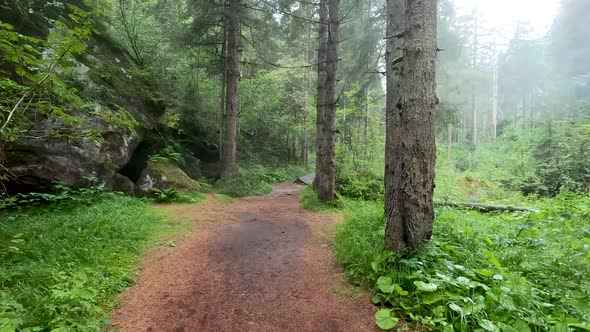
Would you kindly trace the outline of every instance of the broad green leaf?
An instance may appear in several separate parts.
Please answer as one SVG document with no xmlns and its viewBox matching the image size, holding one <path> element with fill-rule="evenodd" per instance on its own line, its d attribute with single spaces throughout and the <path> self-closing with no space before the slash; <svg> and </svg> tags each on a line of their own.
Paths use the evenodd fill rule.
<svg viewBox="0 0 590 332">
<path fill-rule="evenodd" d="M 386 330 L 391 329 L 395 327 L 399 320 L 398 318 L 394 316 L 393 311 L 394 310 L 388 309 L 381 309 L 376 312 L 375 317 L 377 325 L 382 329 Z"/>
<path fill-rule="evenodd" d="M 395 289 L 395 285 L 392 282 L 392 278 L 388 276 L 383 276 L 378 278 L 377 283 L 378 286 L 380 291 L 387 294 L 391 294 Z"/>
<path fill-rule="evenodd" d="M 414 283 L 419 291 L 430 292 L 436 291 L 438 288 L 436 284 L 432 283 L 425 283 L 422 281 L 414 281 Z"/>
<path fill-rule="evenodd" d="M 433 304 L 442 300 L 442 295 L 438 293 L 432 293 L 427 295 L 422 298 L 422 303 L 429 304 Z"/>
<path fill-rule="evenodd" d="M 554 332 L 568 332 L 570 331 L 567 324 L 560 322 L 558 322 L 552 327 L 551 331 Z"/>
<path fill-rule="evenodd" d="M 527 323 L 524 321 L 520 319 L 518 319 L 514 322 L 513 327 L 519 332 L 529 332 L 531 331 Z"/>
<path fill-rule="evenodd" d="M 464 312 L 462 307 L 455 303 L 451 303 L 450 305 L 449 303 L 449 308 L 454 311 L 458 313 L 463 314 Z"/>
<path fill-rule="evenodd" d="M 409 292 L 402 289 L 400 285 L 394 284 L 396 293 L 402 296 L 406 296 L 410 293 Z"/>
<path fill-rule="evenodd" d="M 479 326 L 483 328 L 484 330 L 489 331 L 496 332 L 494 331 L 499 331 L 499 328 L 491 321 L 486 319 L 482 319 L 478 321 Z"/>
<path fill-rule="evenodd" d="M 569 324 L 569 326 L 585 330 L 590 331 L 590 325 L 587 325 L 575 323 L 573 324 Z"/>
<path fill-rule="evenodd" d="M 484 269 L 477 269 L 473 271 L 475 272 L 475 273 L 484 277 L 490 277 L 494 275 L 494 272 L 492 270 Z"/>
</svg>

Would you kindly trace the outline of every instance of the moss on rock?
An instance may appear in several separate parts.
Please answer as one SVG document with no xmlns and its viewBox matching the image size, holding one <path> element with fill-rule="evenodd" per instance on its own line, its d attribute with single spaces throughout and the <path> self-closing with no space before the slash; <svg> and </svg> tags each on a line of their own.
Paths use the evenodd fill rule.
<svg viewBox="0 0 590 332">
<path fill-rule="evenodd" d="M 136 194 L 143 196 L 150 194 L 155 189 L 175 189 L 184 192 L 194 193 L 200 191 L 200 184 L 196 181 L 192 179 L 178 167 L 175 162 L 165 159 L 161 159 L 157 160 L 152 160 L 148 161 L 147 166 L 143 171 L 136 185 Z"/>
</svg>

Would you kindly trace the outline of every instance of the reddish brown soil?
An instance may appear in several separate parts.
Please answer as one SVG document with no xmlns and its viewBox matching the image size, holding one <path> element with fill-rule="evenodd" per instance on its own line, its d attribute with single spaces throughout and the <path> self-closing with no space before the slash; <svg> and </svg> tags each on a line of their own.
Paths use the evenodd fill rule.
<svg viewBox="0 0 590 332">
<path fill-rule="evenodd" d="M 276 185 L 271 195 L 240 199 L 231 204 L 223 204 L 210 195 L 206 204 L 165 207 L 171 214 L 196 223 L 195 231 L 174 247 L 159 248 L 147 256 L 142 265 L 142 272 L 137 284 L 123 294 L 121 307 L 112 314 L 113 325 L 124 331 L 185 331 L 378 331 L 373 322 L 374 309 L 365 294 L 355 300 L 350 295 L 356 293 L 343 280 L 343 275 L 334 262 L 330 247 L 337 216 L 310 212 L 300 207 L 298 200 L 301 187 L 290 183 Z"/>
</svg>

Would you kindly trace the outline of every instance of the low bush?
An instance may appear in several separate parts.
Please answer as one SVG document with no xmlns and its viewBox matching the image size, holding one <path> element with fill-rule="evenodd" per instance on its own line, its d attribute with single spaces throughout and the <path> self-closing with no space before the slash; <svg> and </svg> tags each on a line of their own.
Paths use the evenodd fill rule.
<svg viewBox="0 0 590 332">
<path fill-rule="evenodd" d="M 336 190 L 340 195 L 355 199 L 368 200 L 377 200 L 384 197 L 384 184 L 383 175 L 380 176 L 368 171 L 341 171 L 336 178 Z"/>
<path fill-rule="evenodd" d="M 373 302 L 383 308 L 376 313 L 377 324 L 385 329 L 407 325 L 430 330 L 457 331 L 555 331 L 590 330 L 590 256 L 590 233 L 588 229 L 590 217 L 590 197 L 564 193 L 553 199 L 541 200 L 542 213 L 533 214 L 487 214 L 443 208 L 437 210 L 432 241 L 411 256 L 403 258 L 383 250 L 385 224 L 381 204 L 365 203 L 357 206 L 340 227 L 335 242 L 335 254 L 353 280 L 358 283 L 368 285 L 374 290 Z"/>
<path fill-rule="evenodd" d="M 157 203 L 170 203 L 191 204 L 198 203 L 204 201 L 205 197 L 204 195 L 198 192 L 194 192 L 179 190 L 173 188 L 161 189 L 156 188 L 152 190 L 150 199 Z"/>
<path fill-rule="evenodd" d="M 93 203 L 98 197 L 110 196 L 117 195 L 114 193 L 107 193 L 105 187 L 98 184 L 98 179 L 94 177 L 87 177 L 88 185 L 86 188 L 81 188 L 75 189 L 58 182 L 54 183 L 52 192 L 38 193 L 36 192 L 22 193 L 12 196 L 0 196 L 0 210 L 7 209 L 11 209 L 28 206 L 35 206 L 53 204 L 69 204 L 78 205 L 83 204 L 88 205 Z"/>
<path fill-rule="evenodd" d="M 219 193 L 233 197 L 255 196 L 269 193 L 272 189 L 272 184 L 287 181 L 292 181 L 303 174 L 305 174 L 305 169 L 296 167 L 282 168 L 272 168 L 259 165 L 253 166 L 243 166 L 240 170 L 238 175 L 230 179 L 224 179 L 216 181 L 213 186 L 213 191 Z"/>
<path fill-rule="evenodd" d="M 308 210 L 315 211 L 323 211 L 327 212 L 340 210 L 340 209 L 344 208 L 344 202 L 342 198 L 338 196 L 335 200 L 328 202 L 323 202 L 319 200 L 317 194 L 311 186 L 306 186 L 303 190 L 300 197 L 300 201 L 303 207 Z"/>
</svg>

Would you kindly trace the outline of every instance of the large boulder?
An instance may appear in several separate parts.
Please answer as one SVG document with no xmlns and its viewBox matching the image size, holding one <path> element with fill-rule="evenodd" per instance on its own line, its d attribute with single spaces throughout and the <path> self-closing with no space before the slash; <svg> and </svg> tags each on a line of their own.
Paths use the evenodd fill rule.
<svg viewBox="0 0 590 332">
<path fill-rule="evenodd" d="M 154 189 L 175 189 L 184 192 L 190 193 L 199 192 L 200 186 L 198 182 L 190 178 L 186 173 L 181 170 L 175 162 L 167 159 L 161 159 L 159 160 L 151 160 L 147 162 L 147 166 L 141 174 L 139 179 L 136 183 L 135 190 L 137 195 L 142 196 L 146 196 L 153 192 Z"/>
<path fill-rule="evenodd" d="M 141 74 L 141 70 L 131 59 L 127 51 L 104 34 L 94 34 L 87 43 L 87 51 L 77 59 L 76 66 L 68 80 L 79 92 L 85 106 L 70 112 L 81 120 L 75 138 L 63 134 L 55 135 L 56 129 L 64 126 L 59 118 L 46 118 L 35 122 L 26 138 L 4 143 L 0 156 L 0 161 L 17 179 L 5 184 L 9 192 L 46 191 L 51 189 L 53 183 L 58 182 L 74 187 L 81 187 L 89 184 L 88 177 L 98 178 L 100 183 L 111 189 L 130 193 L 134 191 L 134 181 L 119 173 L 130 161 L 134 152 L 146 134 L 155 128 L 164 112 L 164 107 L 155 86 Z M 13 24 L 25 34 L 30 33 L 38 37 L 44 37 L 50 28 L 47 17 L 56 13 L 43 13 L 47 7 L 40 2 L 34 16 L 11 7 L 12 3 L 4 5 L 0 19 Z"/>
</svg>

